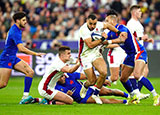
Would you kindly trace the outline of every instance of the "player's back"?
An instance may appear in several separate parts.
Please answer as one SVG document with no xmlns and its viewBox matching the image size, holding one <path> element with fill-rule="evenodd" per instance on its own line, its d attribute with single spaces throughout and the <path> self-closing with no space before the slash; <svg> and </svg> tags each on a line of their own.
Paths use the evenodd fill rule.
<svg viewBox="0 0 160 115">
<path fill-rule="evenodd" d="M 9 56 L 16 56 L 16 54 L 18 50 L 17 45 L 20 43 L 22 43 L 21 38 L 22 36 L 22 32 L 16 25 L 15 23 L 10 29 L 8 32 L 8 33 L 5 43 L 5 47 L 1 55 L 2 57 Z"/>
</svg>

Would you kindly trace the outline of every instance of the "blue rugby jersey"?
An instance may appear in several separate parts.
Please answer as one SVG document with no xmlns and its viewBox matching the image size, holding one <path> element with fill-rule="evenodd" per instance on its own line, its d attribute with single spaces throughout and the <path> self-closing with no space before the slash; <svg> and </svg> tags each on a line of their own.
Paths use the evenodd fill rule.
<svg viewBox="0 0 160 115">
<path fill-rule="evenodd" d="M 128 28 L 123 25 L 117 24 L 116 24 L 115 28 L 116 28 L 122 32 L 126 32 L 128 34 L 128 38 L 126 39 L 124 43 L 121 43 L 119 44 L 122 49 L 125 50 L 126 53 L 129 54 L 136 54 L 141 51 L 145 50 L 145 49 L 138 41 L 131 33 Z M 111 31 L 108 33 L 108 37 L 107 40 L 115 39 L 119 37 L 117 33 Z"/>
<path fill-rule="evenodd" d="M 15 23 L 9 30 L 8 33 L 5 43 L 5 47 L 3 51 L 0 56 L 0 58 L 4 58 L 3 57 L 5 58 L 7 56 L 16 56 L 16 54 L 18 51 L 17 45 L 20 43 L 22 43 L 22 30 L 19 29 Z"/>
</svg>

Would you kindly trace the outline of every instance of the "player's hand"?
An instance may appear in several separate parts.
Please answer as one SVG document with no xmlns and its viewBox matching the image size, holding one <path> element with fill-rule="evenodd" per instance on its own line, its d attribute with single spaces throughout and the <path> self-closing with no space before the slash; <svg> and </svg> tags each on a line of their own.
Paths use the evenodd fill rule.
<svg viewBox="0 0 160 115">
<path fill-rule="evenodd" d="M 108 37 L 108 35 L 104 32 L 102 32 L 101 36 L 102 36 L 107 39 Z"/>
<path fill-rule="evenodd" d="M 69 96 L 72 96 L 73 92 L 70 90 L 68 90 L 67 93 Z"/>
<path fill-rule="evenodd" d="M 144 40 L 144 41 L 148 40 L 148 35 L 146 34 L 142 36 L 142 40 Z"/>
<path fill-rule="evenodd" d="M 154 40 L 155 39 L 151 38 L 146 41 L 148 42 L 152 42 L 150 43 L 154 44 Z"/>
<path fill-rule="evenodd" d="M 41 56 L 46 55 L 46 53 L 36 53 L 36 56 L 43 57 Z"/>
<path fill-rule="evenodd" d="M 111 86 L 111 84 L 109 80 L 105 80 L 104 85 L 109 86 Z"/>
</svg>

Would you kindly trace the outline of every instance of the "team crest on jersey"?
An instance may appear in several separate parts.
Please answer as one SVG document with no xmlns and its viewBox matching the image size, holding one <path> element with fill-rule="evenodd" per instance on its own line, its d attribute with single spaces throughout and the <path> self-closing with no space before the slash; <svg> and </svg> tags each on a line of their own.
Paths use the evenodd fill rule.
<svg viewBox="0 0 160 115">
<path fill-rule="evenodd" d="M 13 64 L 10 62 L 9 61 L 8 66 L 11 66 Z"/>
<path fill-rule="evenodd" d="M 74 83 L 71 79 L 70 82 L 70 84 L 73 84 Z"/>
<path fill-rule="evenodd" d="M 60 90 L 63 91 L 65 90 L 61 88 Z"/>
</svg>

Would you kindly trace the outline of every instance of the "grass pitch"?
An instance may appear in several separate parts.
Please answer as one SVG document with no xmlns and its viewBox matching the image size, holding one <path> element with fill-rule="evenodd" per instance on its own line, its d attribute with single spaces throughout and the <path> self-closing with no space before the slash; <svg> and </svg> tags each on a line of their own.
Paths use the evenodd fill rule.
<svg viewBox="0 0 160 115">
<path fill-rule="evenodd" d="M 21 99 L 23 93 L 24 83 L 24 77 L 11 77 L 9 81 L 8 85 L 6 88 L 0 89 L 0 115 L 156 115 L 160 114 L 160 106 L 156 107 L 153 106 L 153 97 L 151 94 L 150 98 L 141 101 L 140 104 L 136 105 L 130 104 L 132 105 L 116 104 L 105 104 L 101 105 L 93 104 L 77 104 L 76 102 L 72 105 L 46 105 L 32 104 L 20 105 L 18 104 Z M 41 79 L 40 77 L 34 77 L 32 85 L 30 92 L 30 95 L 34 97 L 41 97 L 38 92 L 38 84 Z M 152 83 L 158 93 L 160 94 L 160 78 L 149 78 L 149 79 Z M 118 80 L 117 85 L 113 85 L 109 88 L 117 88 L 123 91 L 125 91 L 120 82 Z M 107 96 L 104 98 L 112 98 L 123 99 L 125 98 L 111 96 Z M 148 93 L 150 92 L 143 87 L 142 92 L 144 93 Z"/>
</svg>

